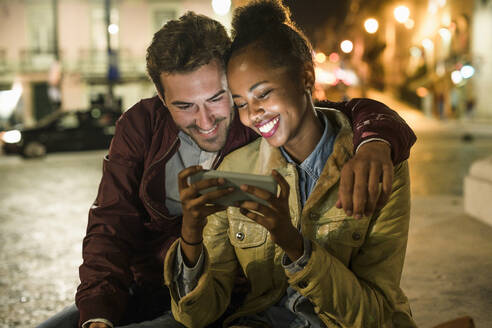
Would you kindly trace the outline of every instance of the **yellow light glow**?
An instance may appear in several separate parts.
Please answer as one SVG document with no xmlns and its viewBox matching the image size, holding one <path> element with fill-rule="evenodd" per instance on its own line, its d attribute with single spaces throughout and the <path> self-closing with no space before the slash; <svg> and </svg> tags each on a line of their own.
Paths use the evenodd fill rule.
<svg viewBox="0 0 492 328">
<path fill-rule="evenodd" d="M 419 87 L 418 89 L 417 87 L 416 93 L 418 96 L 422 98 L 428 95 L 428 89 L 424 87 Z"/>
<path fill-rule="evenodd" d="M 365 21 L 364 26 L 367 32 L 371 34 L 373 34 L 378 31 L 379 25 L 379 24 L 377 20 L 373 18 L 370 18 Z"/>
<path fill-rule="evenodd" d="M 344 53 L 348 53 L 352 52 L 353 48 L 353 43 L 349 40 L 343 40 L 340 45 L 341 49 Z"/>
<path fill-rule="evenodd" d="M 415 23 L 413 19 L 407 19 L 404 24 L 404 26 L 408 29 L 412 29 L 414 27 Z"/>
<path fill-rule="evenodd" d="M 451 38 L 451 32 L 446 28 L 441 28 L 440 30 L 439 28 L 439 33 L 442 39 L 446 41 L 449 41 Z"/>
<path fill-rule="evenodd" d="M 429 4 L 428 9 L 429 13 L 434 14 L 436 14 L 438 10 L 438 5 L 434 2 L 429 2 Z"/>
<path fill-rule="evenodd" d="M 222 16 L 228 14 L 231 6 L 231 0 L 212 0 L 212 7 L 215 13 Z"/>
<path fill-rule="evenodd" d="M 323 64 L 326 60 L 326 55 L 322 52 L 317 52 L 315 55 L 315 61 L 321 64 L 322 62 Z"/>
<path fill-rule="evenodd" d="M 446 27 L 449 27 L 451 24 L 451 16 L 449 12 L 444 12 L 446 13 L 443 13 L 441 20 L 442 25 Z"/>
<path fill-rule="evenodd" d="M 333 73 L 329 71 L 323 69 L 319 67 L 316 67 L 315 69 L 316 81 L 319 83 L 324 84 L 328 84 L 332 85 L 336 84 L 337 80 L 337 79 Z"/>
<path fill-rule="evenodd" d="M 404 23 L 409 19 L 410 15 L 410 11 L 408 7 L 401 5 L 399 6 L 397 6 L 394 10 L 394 16 L 397 21 L 401 23 Z"/>
<path fill-rule="evenodd" d="M 427 38 L 422 41 L 422 46 L 427 50 L 432 50 L 434 47 L 434 43 L 429 39 Z"/>
</svg>

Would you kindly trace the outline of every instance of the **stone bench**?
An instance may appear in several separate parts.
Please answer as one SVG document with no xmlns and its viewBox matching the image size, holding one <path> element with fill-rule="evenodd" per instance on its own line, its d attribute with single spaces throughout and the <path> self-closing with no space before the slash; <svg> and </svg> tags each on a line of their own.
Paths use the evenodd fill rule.
<svg viewBox="0 0 492 328">
<path fill-rule="evenodd" d="M 474 162 L 471 166 L 468 174 L 464 180 L 464 208 L 466 213 L 492 226 L 492 157 L 488 157 Z"/>
</svg>

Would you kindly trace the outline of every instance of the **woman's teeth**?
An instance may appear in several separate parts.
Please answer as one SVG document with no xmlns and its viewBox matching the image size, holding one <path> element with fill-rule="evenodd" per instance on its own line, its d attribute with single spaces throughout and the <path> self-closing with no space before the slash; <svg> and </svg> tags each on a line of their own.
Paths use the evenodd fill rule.
<svg viewBox="0 0 492 328">
<path fill-rule="evenodd" d="M 276 125 L 279 120 L 279 118 L 278 116 L 269 122 L 259 127 L 258 128 L 261 133 L 267 133 Z"/>
</svg>

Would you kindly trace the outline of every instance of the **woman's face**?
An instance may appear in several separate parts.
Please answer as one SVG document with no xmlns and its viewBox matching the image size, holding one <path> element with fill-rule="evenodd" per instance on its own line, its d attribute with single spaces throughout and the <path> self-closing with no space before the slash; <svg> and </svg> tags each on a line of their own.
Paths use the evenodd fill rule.
<svg viewBox="0 0 492 328">
<path fill-rule="evenodd" d="M 286 68 L 273 68 L 267 58 L 267 53 L 257 47 L 249 46 L 232 56 L 227 66 L 227 77 L 234 102 L 238 110 L 242 124 L 251 128 L 267 140 L 272 146 L 279 147 L 288 145 L 303 134 L 303 122 L 307 108 L 307 96 L 305 88 L 301 87 L 302 81 L 294 81 Z"/>
</svg>

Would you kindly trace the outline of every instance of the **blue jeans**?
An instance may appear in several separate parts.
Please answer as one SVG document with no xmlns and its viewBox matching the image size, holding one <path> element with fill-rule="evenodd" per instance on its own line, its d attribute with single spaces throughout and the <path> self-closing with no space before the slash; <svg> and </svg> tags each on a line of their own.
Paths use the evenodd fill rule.
<svg viewBox="0 0 492 328">
<path fill-rule="evenodd" d="M 77 328 L 79 319 L 79 312 L 76 306 L 72 305 L 64 309 L 38 326 L 36 328 Z M 152 320 L 136 323 L 131 324 L 123 326 L 119 326 L 116 328 L 181 328 L 185 327 L 176 321 L 175 321 L 170 312 L 166 312 L 166 313 Z"/>
<path fill-rule="evenodd" d="M 242 327 L 258 327 L 293 328 L 325 328 L 326 326 L 316 314 L 310 301 L 302 295 L 290 287 L 288 287 L 286 293 L 282 299 L 276 304 L 259 313 L 239 318 L 232 324 Z"/>
</svg>

